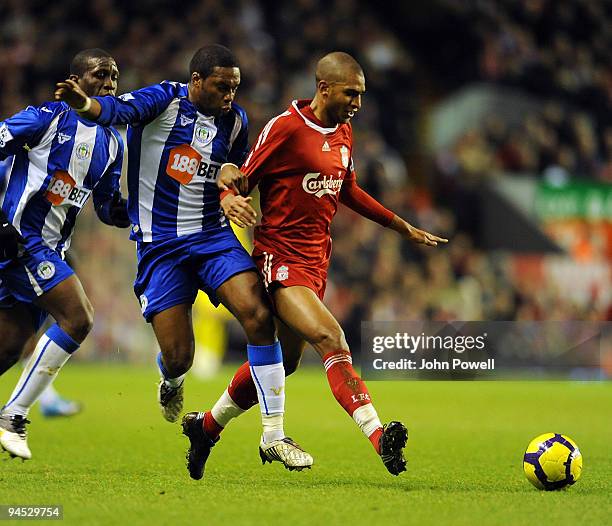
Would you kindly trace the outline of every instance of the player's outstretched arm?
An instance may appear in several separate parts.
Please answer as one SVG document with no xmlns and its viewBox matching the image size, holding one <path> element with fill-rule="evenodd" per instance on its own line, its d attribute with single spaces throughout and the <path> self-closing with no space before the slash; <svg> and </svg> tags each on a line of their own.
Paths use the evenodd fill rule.
<svg viewBox="0 0 612 526">
<path fill-rule="evenodd" d="M 416 243 L 424 244 L 428 246 L 436 246 L 440 243 L 447 243 L 449 239 L 442 238 L 415 227 L 395 214 L 388 227 L 394 230 L 407 239 Z"/>
<path fill-rule="evenodd" d="M 90 97 L 79 87 L 77 83 L 69 79 L 56 84 L 56 89 L 54 96 L 56 101 L 63 101 L 68 104 L 84 118 L 95 121 L 101 115 L 101 106 L 98 101 Z"/>
<path fill-rule="evenodd" d="M 386 208 L 379 202 L 358 186 L 354 177 L 345 180 L 339 197 L 341 202 L 362 216 L 394 230 L 404 237 L 414 242 L 424 244 L 430 246 L 437 246 L 438 243 L 448 243 L 447 239 L 436 236 L 413 226 Z"/>
</svg>

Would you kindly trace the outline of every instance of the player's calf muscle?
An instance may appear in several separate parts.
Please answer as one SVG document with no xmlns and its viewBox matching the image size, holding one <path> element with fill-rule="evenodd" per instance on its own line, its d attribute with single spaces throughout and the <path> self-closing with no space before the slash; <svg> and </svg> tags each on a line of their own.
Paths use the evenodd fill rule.
<svg viewBox="0 0 612 526">
<path fill-rule="evenodd" d="M 13 366 L 18 360 L 26 343 L 34 333 L 34 327 L 27 310 L 21 306 L 9 309 L 0 309 L 0 333 L 2 336 L 0 339 L 0 375 Z"/>
<path fill-rule="evenodd" d="M 19 359 L 21 352 L 21 347 L 10 347 L 2 346 L 2 348 L 0 351 L 0 375 L 1 375 L 13 366 Z"/>
<path fill-rule="evenodd" d="M 287 356 L 283 355 L 283 363 L 285 372 L 285 376 L 288 376 L 292 374 L 296 371 L 300 364 L 301 356 L 296 357 L 292 356 Z"/>
</svg>

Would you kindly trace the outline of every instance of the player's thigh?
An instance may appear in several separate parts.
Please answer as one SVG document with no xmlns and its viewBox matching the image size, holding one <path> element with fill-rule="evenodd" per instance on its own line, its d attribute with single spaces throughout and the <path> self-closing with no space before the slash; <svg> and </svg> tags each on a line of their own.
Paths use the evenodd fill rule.
<svg viewBox="0 0 612 526">
<path fill-rule="evenodd" d="M 330 350 L 348 349 L 343 332 L 338 322 L 319 298 L 314 291 L 304 286 L 297 286 L 285 287 L 279 286 L 272 293 L 277 316 L 300 337 L 312 344 L 321 356 Z"/>
<path fill-rule="evenodd" d="M 261 279 L 255 270 L 249 270 L 238 273 L 231 277 L 215 290 L 216 295 L 226 308 L 242 323 L 256 317 L 260 323 L 269 324 L 271 329 L 273 322 L 270 304 Z"/>
<path fill-rule="evenodd" d="M 192 306 L 188 303 L 183 303 L 168 308 L 157 313 L 152 316 L 151 321 L 152 326 L 161 350 L 163 354 L 171 353 L 188 354 L 193 354 L 194 346 L 194 340 L 192 316 Z"/>
<path fill-rule="evenodd" d="M 277 331 L 277 335 L 282 347 L 284 367 L 286 376 L 292 374 L 298 367 L 306 344 L 305 340 L 278 318 L 275 318 L 275 323 Z"/>
</svg>

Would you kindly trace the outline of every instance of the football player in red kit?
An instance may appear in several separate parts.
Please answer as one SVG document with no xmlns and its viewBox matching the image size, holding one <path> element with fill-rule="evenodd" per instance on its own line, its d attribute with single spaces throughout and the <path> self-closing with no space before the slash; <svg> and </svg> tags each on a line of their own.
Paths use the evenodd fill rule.
<svg viewBox="0 0 612 526">
<path fill-rule="evenodd" d="M 288 110 L 269 121 L 259 136 L 242 168 L 246 181 L 236 167 L 226 165 L 220 184 L 222 188 L 221 204 L 227 217 L 240 226 L 255 225 L 255 213 L 249 203 L 251 198 L 237 195 L 236 190 L 250 191 L 259 185 L 262 216 L 260 225 L 255 228 L 254 258 L 273 302 L 278 320 L 278 334 L 284 352 L 285 368 L 288 375 L 297 368 L 306 343 L 310 343 L 322 358 L 331 390 L 339 403 L 369 439 L 390 473 L 396 475 L 405 470 L 403 451 L 407 440 L 407 429 L 399 422 L 391 422 L 385 426 L 381 424 L 366 386 L 352 366 L 351 354 L 341 327 L 323 303 L 331 246 L 330 227 L 339 203 L 417 243 L 433 246 L 448 241 L 414 227 L 383 206 L 358 186 L 352 162 L 353 144 L 350 120 L 359 110 L 365 89 L 364 73 L 358 63 L 347 53 L 333 52 L 319 60 L 316 72 L 317 91 L 313 100 L 294 101 Z M 247 362 L 237 371 L 228 388 L 210 411 L 200 415 L 205 433 L 214 441 L 229 421 L 257 403 L 257 391 Z M 230 187 L 222 185 L 229 180 L 234 182 Z"/>
</svg>

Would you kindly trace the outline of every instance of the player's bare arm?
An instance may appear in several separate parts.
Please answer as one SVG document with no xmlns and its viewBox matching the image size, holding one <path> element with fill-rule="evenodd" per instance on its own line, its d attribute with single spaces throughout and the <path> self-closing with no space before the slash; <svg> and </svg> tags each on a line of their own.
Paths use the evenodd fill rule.
<svg viewBox="0 0 612 526">
<path fill-rule="evenodd" d="M 217 185 L 220 191 L 226 193 L 221 195 L 221 205 L 225 214 L 233 223 L 242 228 L 255 225 L 256 213 L 250 204 L 252 198 L 233 194 L 246 194 L 248 191 L 248 179 L 246 175 L 239 170 L 237 166 L 231 163 L 227 163 L 222 166 L 217 182 Z"/>
<path fill-rule="evenodd" d="M 236 193 L 244 195 L 248 194 L 248 177 L 242 172 L 239 169 L 235 164 L 230 163 L 223 164 L 217 181 L 217 185 L 220 191 L 234 190 Z"/>
<path fill-rule="evenodd" d="M 225 195 L 221 200 L 221 206 L 226 217 L 230 219 L 235 224 L 241 228 L 249 226 L 255 226 L 257 213 L 250 204 L 252 197 L 244 197 L 239 195 L 235 195 L 230 192 Z"/>
<path fill-rule="evenodd" d="M 55 101 L 64 101 L 82 116 L 87 119 L 96 120 L 99 116 L 101 112 L 101 106 L 96 100 L 88 96 L 79 86 L 76 82 L 70 79 L 64 81 L 56 84 L 56 90 L 54 94 Z"/>
<path fill-rule="evenodd" d="M 440 243 L 447 243 L 449 239 L 442 238 L 415 227 L 403 219 L 396 215 L 395 215 L 389 227 L 397 232 L 404 237 L 416 243 L 423 244 L 430 246 L 436 246 Z"/>
</svg>

